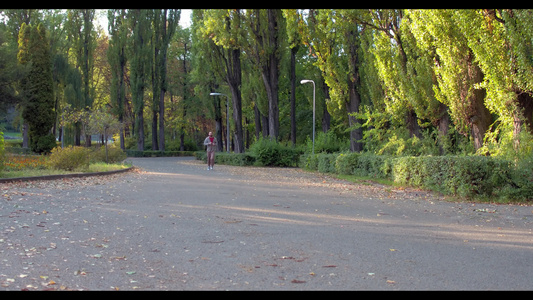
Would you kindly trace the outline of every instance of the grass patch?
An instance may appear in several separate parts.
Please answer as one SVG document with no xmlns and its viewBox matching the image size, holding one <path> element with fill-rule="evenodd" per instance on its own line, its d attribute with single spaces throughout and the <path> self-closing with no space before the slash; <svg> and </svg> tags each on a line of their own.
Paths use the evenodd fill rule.
<svg viewBox="0 0 533 300">
<path fill-rule="evenodd" d="M 123 164 L 118 163 L 112 164 L 108 164 L 101 162 L 97 163 L 94 163 L 89 165 L 87 172 L 106 172 L 122 170 L 129 168 L 132 166 L 130 163 L 121 163 Z"/>
<path fill-rule="evenodd" d="M 11 178 L 34 177 L 54 175 L 58 175 L 71 174 L 76 172 L 69 172 L 61 170 L 41 169 L 29 169 L 25 170 L 22 170 L 4 171 L 0 173 L 0 179 Z"/>
<path fill-rule="evenodd" d="M 132 166 L 130 162 L 120 162 L 107 164 L 103 162 L 93 162 L 86 165 L 68 170 L 53 168 L 48 165 L 49 156 L 29 155 L 20 155 L 8 154 L 5 156 L 4 169 L 0 173 L 0 178 L 10 178 L 33 177 L 56 175 L 61 175 L 79 173 L 89 173 L 106 172 L 122 170 L 129 168 Z"/>
<path fill-rule="evenodd" d="M 131 167 L 131 164 L 123 163 L 110 164 L 100 163 L 93 163 L 95 164 L 90 164 L 88 168 L 78 169 L 71 171 L 60 170 L 54 169 L 34 169 L 12 170 L 0 172 L 0 179 L 10 178 L 33 177 L 45 176 L 56 175 L 61 175 L 81 173 L 89 173 L 108 172 L 113 171 L 124 170 Z"/>
</svg>

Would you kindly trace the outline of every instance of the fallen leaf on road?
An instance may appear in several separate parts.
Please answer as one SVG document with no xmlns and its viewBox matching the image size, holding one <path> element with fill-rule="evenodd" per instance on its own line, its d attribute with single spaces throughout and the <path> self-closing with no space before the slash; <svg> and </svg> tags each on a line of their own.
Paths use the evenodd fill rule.
<svg viewBox="0 0 533 300">
<path fill-rule="evenodd" d="M 306 281 L 294 279 L 290 282 L 293 283 L 306 283 Z"/>
</svg>

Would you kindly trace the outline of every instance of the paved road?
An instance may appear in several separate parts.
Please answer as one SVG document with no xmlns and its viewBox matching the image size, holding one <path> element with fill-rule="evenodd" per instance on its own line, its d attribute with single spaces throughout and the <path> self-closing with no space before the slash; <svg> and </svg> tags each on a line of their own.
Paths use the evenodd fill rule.
<svg viewBox="0 0 533 300">
<path fill-rule="evenodd" d="M 130 160 L 143 171 L 102 177 L 10 184 L 2 185 L 0 220 L 0 290 L 344 290 L 533 290 L 533 206 L 456 203 L 422 191 L 397 189 L 372 185 L 355 185 L 295 169 L 218 167 L 208 172 L 203 164 L 189 158 L 136 158 Z"/>
</svg>

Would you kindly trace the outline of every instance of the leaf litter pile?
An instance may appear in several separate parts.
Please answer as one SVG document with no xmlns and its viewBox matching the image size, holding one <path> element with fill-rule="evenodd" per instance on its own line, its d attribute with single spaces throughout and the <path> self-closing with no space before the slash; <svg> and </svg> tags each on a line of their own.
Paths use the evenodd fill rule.
<svg viewBox="0 0 533 300">
<path fill-rule="evenodd" d="M 126 255 L 118 253 L 104 257 L 103 252 L 107 249 L 112 236 L 94 229 L 109 222 L 99 215 L 90 213 L 95 199 L 100 206 L 113 199 L 113 186 L 119 181 L 128 179 L 135 171 L 130 171 L 129 175 L 121 174 L 75 178 L 6 183 L 0 184 L 0 288 L 7 290 L 83 290 L 83 279 L 98 260 L 106 260 L 105 264 L 127 260 Z M 68 275 L 70 284 L 64 284 L 65 270 Z M 123 273 L 127 275 L 129 271 L 124 269 Z"/>
</svg>

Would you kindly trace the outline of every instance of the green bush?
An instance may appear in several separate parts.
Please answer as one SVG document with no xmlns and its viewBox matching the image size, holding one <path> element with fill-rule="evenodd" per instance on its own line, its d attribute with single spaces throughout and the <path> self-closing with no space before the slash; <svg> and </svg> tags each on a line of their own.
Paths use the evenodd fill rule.
<svg viewBox="0 0 533 300">
<path fill-rule="evenodd" d="M 510 175 L 506 178 L 505 183 L 497 192 L 496 194 L 499 198 L 504 199 L 510 199 L 522 201 L 529 201 L 533 200 L 533 163 L 529 162 L 521 162 L 507 175 Z"/>
<path fill-rule="evenodd" d="M 338 154 L 305 154 L 300 157 L 300 166 L 304 169 L 326 173 L 333 173 L 392 180 L 396 183 L 435 191 L 448 195 L 455 195 L 463 197 L 486 199 L 493 201 L 528 201 L 533 200 L 533 155 L 529 158 L 523 158 L 516 163 L 509 160 L 492 157 L 480 156 L 456 156 L 452 155 L 440 156 L 398 156 L 377 155 L 369 153 L 355 153 L 347 152 Z"/>
<path fill-rule="evenodd" d="M 378 178 L 388 178 L 392 170 L 391 163 L 391 156 L 385 155 L 377 155 L 369 153 L 352 153 L 348 152 L 346 153 L 342 153 L 336 157 L 336 171 L 340 174 L 362 176 L 366 176 Z"/>
<path fill-rule="evenodd" d="M 485 156 L 426 156 L 424 157 L 400 157 L 394 159 L 393 178 L 395 182 L 437 191 L 450 195 L 457 195 L 465 197 L 474 197 L 479 196 L 496 200 L 510 199 L 519 197 L 523 199 L 531 198 L 531 192 L 533 188 L 531 171 L 526 168 L 516 166 L 509 161 Z"/>
<path fill-rule="evenodd" d="M 249 166 L 254 164 L 255 162 L 255 158 L 249 154 L 247 153 L 232 153 L 218 152 L 215 156 L 215 163 L 218 163 L 226 165 L 241 166 Z"/>
<path fill-rule="evenodd" d="M 194 151 L 169 151 L 147 150 L 143 151 L 127 149 L 125 152 L 126 153 L 128 157 L 177 157 L 190 156 L 194 156 L 196 152 Z M 200 152 L 202 151 L 197 151 Z"/>
<path fill-rule="evenodd" d="M 35 136 L 34 139 L 30 139 L 30 147 L 33 152 L 37 153 L 48 154 L 53 148 L 57 146 L 57 143 L 54 135 L 52 134 L 47 134 L 49 135 L 39 136 Z"/>
<path fill-rule="evenodd" d="M 217 152 L 215 155 L 215 164 L 219 164 L 239 166 L 249 166 L 255 164 L 255 158 L 251 154 L 247 153 L 235 153 Z M 197 151 L 193 153 L 197 160 L 200 160 L 207 163 L 207 156 L 206 151 Z"/>
<path fill-rule="evenodd" d="M 51 150 L 50 156 L 48 160 L 48 164 L 50 168 L 62 170 L 71 171 L 88 168 L 90 162 L 90 158 L 91 150 L 87 148 L 78 146 L 69 146 L 64 148 L 58 147 Z"/>
<path fill-rule="evenodd" d="M 338 155 L 338 154 L 321 153 L 317 155 L 318 161 L 317 166 L 317 170 L 322 173 L 335 173 L 336 171 L 336 159 Z"/>
<path fill-rule="evenodd" d="M 91 154 L 91 163 L 102 162 L 111 164 L 120 162 L 127 158 L 127 153 L 119 147 L 115 145 L 107 146 L 107 159 L 106 156 L 106 146 L 101 146 L 93 150 Z"/>
<path fill-rule="evenodd" d="M 256 162 L 261 165 L 266 166 L 289 167 L 294 167 L 298 165 L 300 155 L 302 154 L 300 150 L 282 144 L 274 140 L 260 138 L 260 139 L 253 144 L 250 148 L 250 154 L 254 157 Z"/>
<path fill-rule="evenodd" d="M 4 138 L 4 134 L 1 130 L 0 132 L 0 172 L 4 169 L 5 159 L 5 151 Z"/>
<path fill-rule="evenodd" d="M 300 159 L 299 166 L 304 169 L 314 171 L 318 170 L 318 154 L 304 154 L 300 156 Z"/>
<path fill-rule="evenodd" d="M 18 139 L 9 139 L 5 140 L 4 138 L 4 144 L 6 148 L 16 147 L 21 148 L 23 143 L 22 140 Z"/>
<path fill-rule="evenodd" d="M 338 137 L 332 129 L 326 133 L 320 131 L 316 133 L 315 139 L 314 152 L 317 153 L 337 153 L 349 150 L 350 146 L 350 140 Z M 313 146 L 312 139 L 308 137 L 306 140 L 306 153 L 312 153 Z"/>
</svg>

